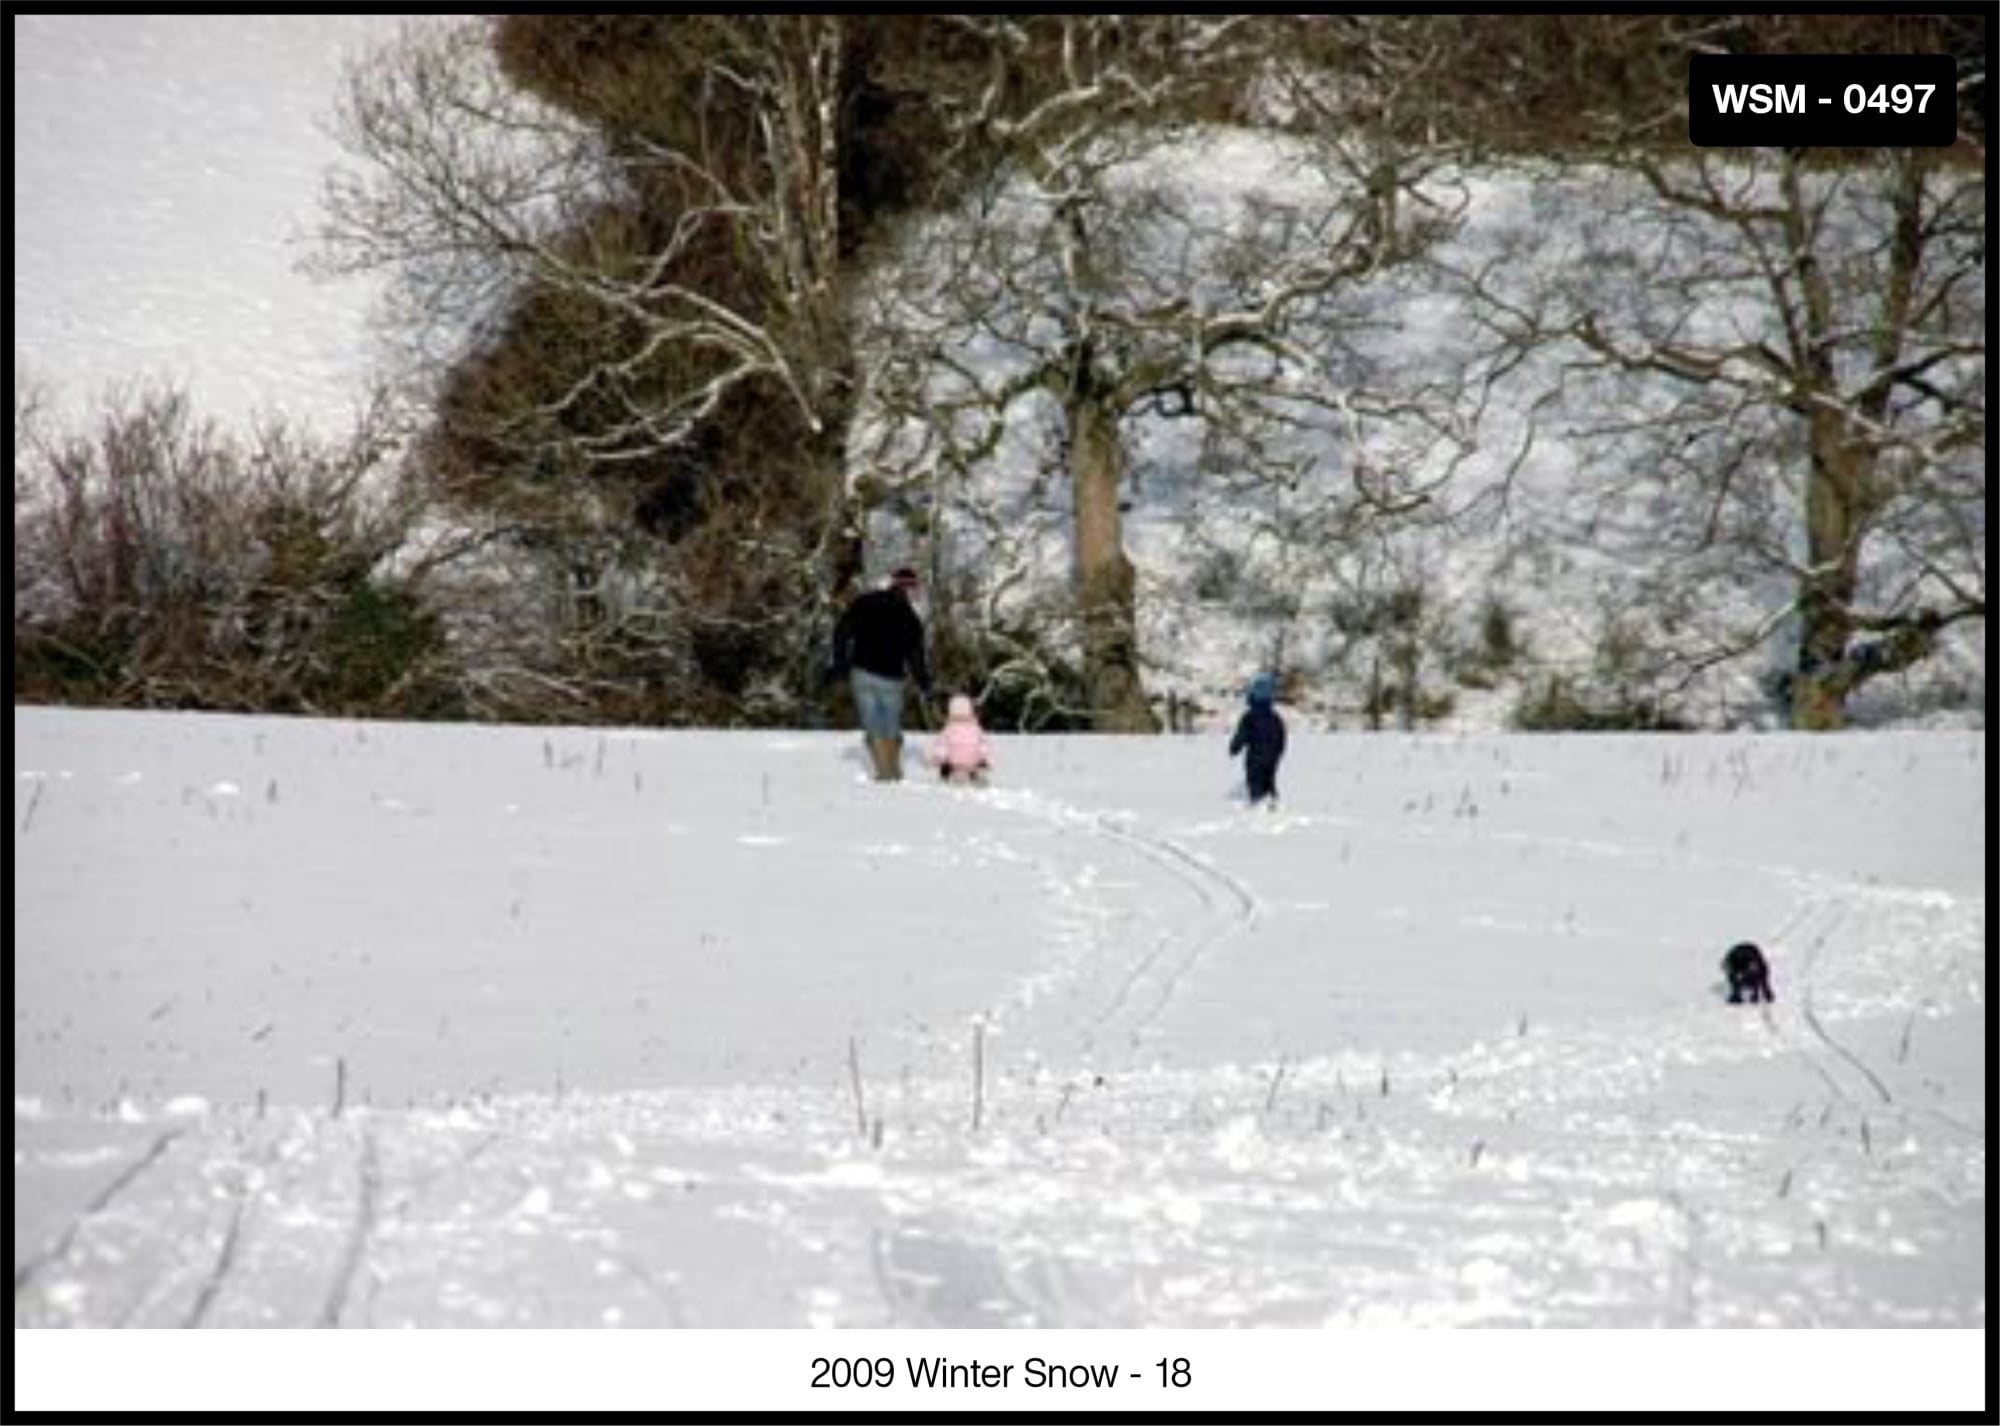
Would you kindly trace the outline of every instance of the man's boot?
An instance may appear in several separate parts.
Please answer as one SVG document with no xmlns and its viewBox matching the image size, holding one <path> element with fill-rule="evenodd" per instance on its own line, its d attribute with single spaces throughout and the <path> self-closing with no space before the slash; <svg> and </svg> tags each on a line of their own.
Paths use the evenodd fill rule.
<svg viewBox="0 0 2000 1426">
<path fill-rule="evenodd" d="M 866 740 L 874 778 L 877 782 L 893 780 L 896 774 L 894 742 L 889 739 L 870 737 Z"/>
<path fill-rule="evenodd" d="M 902 777 L 902 764 L 903 738 L 899 735 L 886 740 L 887 745 L 885 754 L 888 765 L 888 781 L 900 781 Z"/>
</svg>

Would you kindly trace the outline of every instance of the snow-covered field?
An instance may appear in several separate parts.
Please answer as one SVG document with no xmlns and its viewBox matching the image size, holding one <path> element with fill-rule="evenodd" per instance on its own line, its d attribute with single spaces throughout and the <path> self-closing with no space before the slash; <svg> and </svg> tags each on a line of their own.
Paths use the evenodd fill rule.
<svg viewBox="0 0 2000 1426">
<path fill-rule="evenodd" d="M 1281 813 L 1246 810 L 1220 737 L 998 739 L 999 782 L 985 791 L 866 784 L 852 736 L 469 728 L 20 709 L 15 710 L 15 1326 L 1669 1327 L 1985 1326 L 1985 750 L 1980 735 L 1452 738 L 1301 734 L 1283 770 Z M 1769 1011 L 1721 1002 L 1717 957 L 1745 937 L 1771 952 L 1779 1000 Z"/>
</svg>

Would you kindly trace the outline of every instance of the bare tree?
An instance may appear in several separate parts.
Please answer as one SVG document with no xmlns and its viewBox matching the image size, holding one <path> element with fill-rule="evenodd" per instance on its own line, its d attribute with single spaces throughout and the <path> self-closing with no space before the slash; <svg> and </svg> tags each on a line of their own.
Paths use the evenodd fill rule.
<svg viewBox="0 0 2000 1426">
<path fill-rule="evenodd" d="M 690 17 L 687 47 L 706 56 L 707 101 L 737 117 L 747 133 L 694 122 L 691 139 L 676 145 L 638 129 L 615 134 L 537 98 L 503 76 L 495 57 L 492 21 L 413 27 L 382 53 L 354 68 L 336 119 L 337 137 L 364 168 L 335 173 L 325 194 L 324 259 L 335 270 L 389 269 L 398 278 L 393 322 L 430 369 L 458 360 L 514 294 L 530 286 L 557 290 L 631 332 L 629 347 L 558 394 L 544 415 L 603 393 L 624 418 L 580 441 L 592 460 L 611 461 L 682 442 L 734 387 L 751 382 L 794 404 L 807 425 L 818 430 L 837 375 L 839 211 L 837 172 L 841 48 L 838 16 Z M 748 299 L 731 303 L 695 277 L 719 228 L 735 242 Z M 652 364 L 693 354 L 695 370 L 664 405 L 632 399 L 630 381 Z M 634 232 L 596 221 L 638 192 L 665 207 L 657 244 L 633 245 Z M 698 111 L 705 96 L 673 96 Z"/>
<path fill-rule="evenodd" d="M 396 433 L 380 407 L 364 414 L 351 436 L 335 442 L 268 421 L 240 440 L 197 418 L 183 393 L 168 388 L 113 397 L 91 426 L 78 432 L 51 428 L 17 392 L 13 683 L 22 697 L 128 706 L 401 715 L 436 713 L 451 700 L 440 631 L 426 599 L 423 562 L 406 557 L 417 507 L 389 461 Z"/>
<path fill-rule="evenodd" d="M 1354 134 L 1328 122 L 1334 102 L 1325 72 L 1287 62 L 1283 27 L 1262 18 L 1077 16 L 966 18 L 992 63 L 991 77 L 950 119 L 965 148 L 991 165 L 957 214 L 924 221 L 876 276 L 879 298 L 863 323 L 872 393 L 870 476 L 921 487 L 970 480 L 996 460 L 1017 426 L 1043 417 L 1053 429 L 1070 524 L 1074 621 L 1089 721 L 1100 730 L 1153 730 L 1138 640 L 1138 576 L 1125 544 L 1132 421 L 1147 416 L 1200 422 L 1207 466 L 1296 486 L 1314 451 L 1336 444 L 1349 452 L 1341 507 L 1393 518 L 1420 506 L 1438 465 L 1414 460 L 1370 461 L 1366 428 L 1416 416 L 1437 436 L 1442 426 L 1429 406 L 1371 390 L 1353 350 L 1306 333 L 1339 332 L 1347 293 L 1449 229 L 1451 206 L 1422 190 L 1427 169 L 1382 128 Z M 1229 170 L 1251 154 L 1240 132 L 1198 120 L 1238 118 L 1217 97 L 1262 91 L 1298 118 L 1299 136 L 1264 141 L 1253 162 L 1289 150 L 1292 172 L 1266 192 L 1250 192 Z M 1357 77 L 1349 94 L 1380 92 Z"/>
<path fill-rule="evenodd" d="M 565 102 L 550 102 L 503 68 L 548 36 L 509 37 L 505 27 L 563 16 L 418 26 L 352 72 L 336 131 L 359 167 L 335 174 L 324 197 L 323 265 L 335 270 L 385 269 L 396 277 L 385 318 L 438 413 L 428 460 L 439 488 L 485 537 L 541 564 L 560 620 L 549 648 L 645 643 L 653 660 L 684 663 L 691 645 L 723 650 L 751 607 L 800 627 L 846 526 L 839 457 L 852 390 L 841 277 L 843 212 L 839 182 L 847 45 L 841 16 L 641 16 L 645 38 L 542 88 Z M 762 466 L 741 456 L 743 427 L 799 433 L 786 458 Z M 731 518 L 683 547 L 697 507 L 727 485 Z M 632 599 L 674 594 L 635 621 Z M 784 625 L 763 628 L 763 646 L 782 652 Z"/>
<path fill-rule="evenodd" d="M 1984 617 L 1985 272 L 1984 187 L 1979 170 L 1944 151 L 1907 149 L 1814 158 L 1801 151 L 1664 156 L 1636 152 L 1584 179 L 1599 217 L 1560 264 L 1562 282 L 1524 292 L 1498 262 L 1476 282 L 1483 314 L 1512 364 L 1529 348 L 1556 344 L 1571 353 L 1570 378 L 1623 394 L 1618 416 L 1581 433 L 1603 458 L 1606 497 L 1644 499 L 1685 572 L 1767 581 L 1787 592 L 1773 606 L 1679 655 L 1683 680 L 1783 637 L 1796 641 L 1785 689 L 1793 727 L 1824 730 L 1845 724 L 1848 700 L 1870 680 L 1922 664 L 1951 624 Z"/>
</svg>

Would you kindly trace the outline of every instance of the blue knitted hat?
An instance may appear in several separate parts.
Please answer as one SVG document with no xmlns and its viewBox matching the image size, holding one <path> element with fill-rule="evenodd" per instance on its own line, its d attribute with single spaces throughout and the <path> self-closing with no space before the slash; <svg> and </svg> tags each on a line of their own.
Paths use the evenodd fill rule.
<svg viewBox="0 0 2000 1426">
<path fill-rule="evenodd" d="M 1275 701 L 1276 693 L 1276 680 L 1271 673 L 1260 673 L 1251 680 L 1247 690 L 1247 699 L 1252 704 L 1268 704 Z"/>
</svg>

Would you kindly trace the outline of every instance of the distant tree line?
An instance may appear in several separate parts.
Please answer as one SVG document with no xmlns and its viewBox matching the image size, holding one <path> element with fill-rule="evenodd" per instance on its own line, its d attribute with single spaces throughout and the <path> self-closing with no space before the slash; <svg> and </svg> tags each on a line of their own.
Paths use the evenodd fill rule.
<svg viewBox="0 0 2000 1426">
<path fill-rule="evenodd" d="M 886 553 L 869 545 L 885 509 L 945 511 L 924 489 L 972 479 L 1022 402 L 1044 403 L 1058 424 L 1075 550 L 1066 600 L 1024 621 L 949 568 L 919 519 L 902 558 L 932 565 L 941 676 L 991 693 L 1003 725 L 1157 728 L 1124 529 L 1134 413 L 1183 413 L 1240 478 L 1288 490 L 1286 431 L 1336 421 L 1351 438 L 1393 428 L 1411 460 L 1362 470 L 1330 507 L 1296 516 L 1295 539 L 1361 545 L 1432 505 L 1424 471 L 1451 469 L 1457 404 L 1535 351 L 1562 348 L 1602 377 L 1677 393 L 1651 478 L 1746 570 L 1790 582 L 1769 620 L 1675 657 L 1683 674 L 1787 636 L 1798 648 L 1780 697 L 1796 727 L 1835 727 L 1865 681 L 1921 662 L 1952 623 L 1983 618 L 1983 555 L 1969 556 L 1965 451 L 1984 448 L 1985 18 L 1959 15 L 939 16 L 935 15 L 532 15 L 421 24 L 353 70 L 335 122 L 352 164 L 328 183 L 321 265 L 389 274 L 404 428 L 379 417 L 347 444 L 213 432 L 170 391 L 119 402 L 86 434 L 56 433 L 16 385 L 16 698 L 137 705 L 526 720 L 813 724 L 827 716 L 819 676 L 831 616 Z M 1522 291 L 1498 272 L 1444 273 L 1427 266 L 1457 217 L 1428 184 L 1447 167 L 1529 156 L 1632 173 L 1684 222 L 1690 244 L 1758 281 L 1782 343 L 1751 351 L 1627 322 L 1614 293 Z M 1960 62 L 1960 145 L 1945 152 L 1717 156 L 1688 150 L 1681 113 L 1689 52 L 1951 52 Z M 1157 260 L 1155 232 L 1177 224 L 1182 254 L 1211 252 L 1208 219 L 1127 181 L 1156 150 L 1229 126 L 1268 130 L 1322 175 L 1326 200 L 1181 271 Z M 1490 369 L 1413 399 L 1300 334 L 1340 330 L 1345 293 L 1404 267 L 1459 292 L 1489 337 Z M 1420 621 L 1385 622 L 1367 701 L 1416 716 Z M 1616 261 L 1606 268 L 1697 310 L 1701 275 Z M 1019 351 L 1003 378 L 962 362 L 982 342 Z M 1749 488 L 1752 457 L 1797 472 L 1789 489 Z M 1884 544 L 1915 574 L 1885 587 L 1873 563 Z M 930 234 L 929 266 L 898 268 L 914 230 Z M 938 220 L 971 207 L 993 221 L 955 228 Z"/>
</svg>

